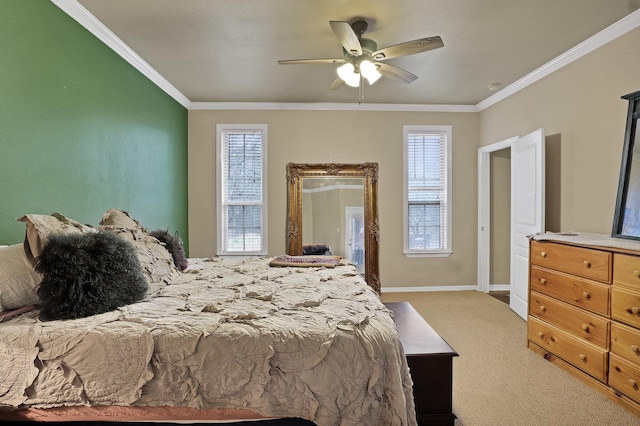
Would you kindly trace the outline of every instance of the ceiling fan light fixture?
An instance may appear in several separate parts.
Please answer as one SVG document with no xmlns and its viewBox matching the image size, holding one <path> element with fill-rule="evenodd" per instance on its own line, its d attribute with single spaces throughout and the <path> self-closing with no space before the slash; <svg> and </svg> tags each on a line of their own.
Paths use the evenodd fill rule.
<svg viewBox="0 0 640 426">
<path fill-rule="evenodd" d="M 378 73 L 378 74 L 372 77 L 365 77 L 367 80 L 369 84 L 369 85 L 373 85 L 381 76 L 382 75 Z"/>
<path fill-rule="evenodd" d="M 360 75 L 356 73 L 353 74 L 353 75 L 348 78 L 345 82 L 348 85 L 355 88 L 360 86 Z"/>
<path fill-rule="evenodd" d="M 340 78 L 345 81 L 350 78 L 354 73 L 355 75 L 355 68 L 353 64 L 349 63 L 346 63 L 337 68 L 337 73 Z"/>
<path fill-rule="evenodd" d="M 352 87 L 358 87 L 360 83 L 360 74 L 355 72 L 355 68 L 353 64 L 347 63 L 337 68 L 337 73 L 340 78 L 345 81 L 346 84 Z"/>
<path fill-rule="evenodd" d="M 367 79 L 370 85 L 374 84 L 381 76 L 381 75 L 377 69 L 376 65 L 370 61 L 365 59 L 360 63 L 359 67 L 363 77 Z"/>
</svg>

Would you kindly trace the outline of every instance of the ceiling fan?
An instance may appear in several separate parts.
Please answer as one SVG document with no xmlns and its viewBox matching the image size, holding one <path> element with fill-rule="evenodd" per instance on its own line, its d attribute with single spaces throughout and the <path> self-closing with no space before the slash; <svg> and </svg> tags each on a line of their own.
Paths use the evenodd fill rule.
<svg viewBox="0 0 640 426">
<path fill-rule="evenodd" d="M 343 58 L 278 60 L 280 65 L 295 64 L 340 64 L 337 70 L 338 76 L 328 89 L 333 90 L 338 88 L 344 83 L 352 87 L 360 87 L 363 79 L 367 80 L 370 86 L 382 76 L 393 80 L 410 83 L 417 79 L 417 76 L 405 70 L 389 64 L 383 61 L 395 58 L 424 52 L 445 46 L 439 36 L 428 37 L 405 42 L 379 49 L 375 41 L 362 37 L 368 27 L 368 23 L 364 20 L 355 20 L 352 24 L 342 21 L 330 21 L 330 25 L 343 48 Z"/>
</svg>

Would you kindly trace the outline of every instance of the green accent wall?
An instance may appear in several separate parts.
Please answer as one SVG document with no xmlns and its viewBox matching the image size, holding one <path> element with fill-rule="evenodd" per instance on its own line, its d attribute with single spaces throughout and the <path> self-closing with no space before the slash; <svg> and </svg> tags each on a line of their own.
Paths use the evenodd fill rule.
<svg viewBox="0 0 640 426">
<path fill-rule="evenodd" d="M 103 213 L 112 207 L 127 211 L 149 229 L 160 228 L 178 232 L 188 248 L 187 127 L 188 111 L 49 0 L 0 0 L 0 244 L 14 244 L 24 241 L 25 224 L 15 220 L 28 213 L 47 214 L 58 212 L 86 224 L 98 225 Z"/>
</svg>

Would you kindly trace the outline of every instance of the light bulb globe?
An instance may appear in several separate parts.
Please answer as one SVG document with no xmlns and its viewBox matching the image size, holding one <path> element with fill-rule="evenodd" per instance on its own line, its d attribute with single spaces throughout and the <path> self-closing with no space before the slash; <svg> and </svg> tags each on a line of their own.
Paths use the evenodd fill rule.
<svg viewBox="0 0 640 426">
<path fill-rule="evenodd" d="M 355 68 L 354 68 L 353 64 L 349 63 L 346 63 L 337 68 L 337 73 L 340 78 L 346 82 L 354 73 Z"/>
</svg>

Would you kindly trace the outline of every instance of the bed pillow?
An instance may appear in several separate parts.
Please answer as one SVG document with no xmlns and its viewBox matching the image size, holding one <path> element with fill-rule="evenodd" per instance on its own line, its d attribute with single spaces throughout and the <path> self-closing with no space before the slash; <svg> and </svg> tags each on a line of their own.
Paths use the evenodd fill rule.
<svg viewBox="0 0 640 426">
<path fill-rule="evenodd" d="M 128 242 L 114 233 L 105 231 L 81 234 L 55 234 L 50 236 L 37 260 L 36 270 L 44 275 L 37 289 L 41 307 L 40 317 L 45 320 L 72 319 L 85 317 L 110 311 L 122 306 L 141 300 L 147 292 L 147 283 L 142 271 L 135 248 Z"/>
<path fill-rule="evenodd" d="M 188 264 L 184 249 L 183 242 L 177 234 L 173 235 L 168 230 L 159 229 L 149 232 L 149 235 L 158 239 L 172 256 L 175 265 L 180 271 L 184 271 L 187 268 Z"/>
<path fill-rule="evenodd" d="M 15 245 L 0 247 L 0 311 L 7 311 L 38 303 L 38 298 L 36 290 L 42 276 L 35 269 L 32 262 L 26 255 L 23 244 L 17 244 Z"/>
<path fill-rule="evenodd" d="M 166 284 L 170 283 L 178 272 L 172 256 L 163 243 L 162 243 L 155 237 L 151 236 L 138 220 L 134 219 L 128 212 L 119 209 L 113 208 L 104 213 L 100 224 L 100 228 L 114 233 L 120 236 L 132 244 L 137 252 L 138 258 L 149 285 L 149 296 L 155 296 Z"/>
<path fill-rule="evenodd" d="M 103 214 L 100 224 L 102 226 L 108 226 L 127 229 L 140 229 L 145 230 L 142 226 L 139 221 L 131 217 L 129 213 L 123 210 L 112 208 Z"/>
<path fill-rule="evenodd" d="M 91 226 L 82 224 L 59 213 L 52 213 L 51 215 L 31 214 L 26 215 L 16 220 L 26 222 L 26 232 L 24 245 L 27 257 L 33 261 L 39 256 L 50 235 L 61 233 L 76 233 L 78 234 L 90 232 L 95 232 L 95 228 Z"/>
</svg>

